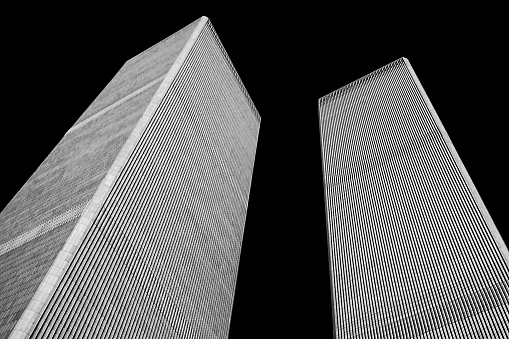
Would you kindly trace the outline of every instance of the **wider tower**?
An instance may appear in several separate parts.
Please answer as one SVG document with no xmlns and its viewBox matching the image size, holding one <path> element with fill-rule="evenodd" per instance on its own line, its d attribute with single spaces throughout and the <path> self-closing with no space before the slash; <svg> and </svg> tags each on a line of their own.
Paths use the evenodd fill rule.
<svg viewBox="0 0 509 339">
<path fill-rule="evenodd" d="M 0 215 L 0 338 L 93 338 L 227 338 L 260 122 L 260 117 L 208 19 L 203 17 L 128 61 L 72 127 Z"/>
</svg>

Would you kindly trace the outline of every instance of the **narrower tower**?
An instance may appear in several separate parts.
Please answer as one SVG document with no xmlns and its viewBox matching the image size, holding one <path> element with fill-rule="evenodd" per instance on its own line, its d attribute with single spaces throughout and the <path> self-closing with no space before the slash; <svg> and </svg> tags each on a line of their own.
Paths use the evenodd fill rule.
<svg viewBox="0 0 509 339">
<path fill-rule="evenodd" d="M 319 110 L 328 235 L 332 297 L 336 338 L 509 338 L 509 258 L 508 251 L 439 119 L 407 59 L 402 58 L 320 99 Z"/>
<path fill-rule="evenodd" d="M 128 61 L 72 127 L 0 215 L 0 338 L 141 338 L 227 338 L 234 294 L 259 128 L 260 117 L 208 19 L 203 17 Z"/>
</svg>

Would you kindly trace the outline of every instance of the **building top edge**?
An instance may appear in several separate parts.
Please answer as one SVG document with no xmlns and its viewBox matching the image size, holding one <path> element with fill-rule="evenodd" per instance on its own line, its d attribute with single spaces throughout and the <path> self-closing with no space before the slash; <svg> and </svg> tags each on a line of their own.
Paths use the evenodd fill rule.
<svg viewBox="0 0 509 339">
<path fill-rule="evenodd" d="M 400 65 L 409 63 L 408 58 L 402 57 L 394 61 L 356 80 L 347 84 L 332 92 L 318 99 L 318 103 L 319 107 L 325 104 L 332 99 L 342 95 L 344 93 L 358 86 L 389 69 Z"/>
<path fill-rule="evenodd" d="M 201 16 L 201 17 L 193 21 L 187 25 L 183 27 L 177 31 L 168 36 L 162 40 L 161 40 L 149 47 L 132 57 L 125 61 L 124 65 L 128 63 L 139 56 L 147 52 L 155 47 L 160 44 L 169 39 L 173 36 L 177 35 L 180 32 L 193 25 L 197 25 L 199 21 L 203 20 L 205 21 L 209 21 L 208 17 L 204 16 Z"/>
</svg>

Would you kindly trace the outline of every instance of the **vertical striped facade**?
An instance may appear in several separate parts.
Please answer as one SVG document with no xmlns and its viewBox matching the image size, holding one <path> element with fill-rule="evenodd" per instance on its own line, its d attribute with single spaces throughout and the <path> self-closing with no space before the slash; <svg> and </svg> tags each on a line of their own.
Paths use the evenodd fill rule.
<svg viewBox="0 0 509 339">
<path fill-rule="evenodd" d="M 509 258 L 507 249 L 408 61 L 402 58 L 320 99 L 319 108 L 333 310 L 336 338 L 509 338 Z"/>
<path fill-rule="evenodd" d="M 227 338 L 232 307 L 260 122 L 260 117 L 208 19 L 203 17 L 168 38 L 128 61 L 64 137 L 54 150 L 0 215 L 0 338 Z"/>
</svg>

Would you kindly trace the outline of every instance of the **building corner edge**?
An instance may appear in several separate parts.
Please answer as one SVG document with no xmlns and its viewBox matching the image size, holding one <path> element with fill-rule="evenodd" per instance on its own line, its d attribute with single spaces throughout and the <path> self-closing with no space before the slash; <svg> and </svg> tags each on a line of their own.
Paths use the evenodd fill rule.
<svg viewBox="0 0 509 339">
<path fill-rule="evenodd" d="M 332 320 L 333 328 L 333 338 L 337 338 L 339 330 L 339 325 L 337 322 L 337 318 L 334 300 L 333 268 L 331 245 L 331 238 L 329 226 L 328 205 L 328 201 L 326 193 L 326 188 L 325 175 L 326 171 L 324 157 L 324 150 L 322 125 L 322 115 L 320 110 L 323 96 L 318 99 L 318 112 L 320 143 L 320 155 L 322 164 L 322 173 L 323 195 L 325 211 L 324 210 L 326 234 L 327 238 L 327 252 L 329 280 L 330 293 L 330 297 L 333 321 Z"/>
</svg>

